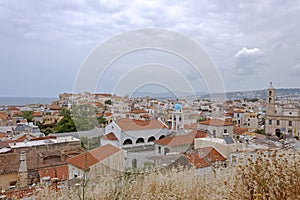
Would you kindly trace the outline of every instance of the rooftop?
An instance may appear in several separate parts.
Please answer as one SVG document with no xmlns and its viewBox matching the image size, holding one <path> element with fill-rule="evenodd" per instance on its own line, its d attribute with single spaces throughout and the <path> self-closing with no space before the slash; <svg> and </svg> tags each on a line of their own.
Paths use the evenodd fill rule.
<svg viewBox="0 0 300 200">
<path fill-rule="evenodd" d="M 80 140 L 74 137 L 70 136 L 65 136 L 67 137 L 59 137 L 55 139 L 38 140 L 28 141 L 17 142 L 9 143 L 10 148 L 17 148 L 28 147 L 44 145 L 51 144 L 59 143 L 72 142 L 76 141 L 80 142 Z"/>
<path fill-rule="evenodd" d="M 122 150 L 110 144 L 106 144 L 106 145 L 101 146 L 92 150 L 73 157 L 68 159 L 67 158 L 67 162 L 81 169 L 83 169 L 87 170 L 92 166 L 101 161 Z"/>
<path fill-rule="evenodd" d="M 139 130 L 152 129 L 156 129 L 169 128 L 164 123 L 158 120 L 138 120 L 123 118 L 116 122 L 116 123 L 121 129 L 125 131 L 128 130 Z"/>
<path fill-rule="evenodd" d="M 107 140 L 113 140 L 118 141 L 118 139 L 113 132 L 109 132 L 109 133 L 105 135 L 100 139 Z"/>
<path fill-rule="evenodd" d="M 219 119 L 207 119 L 209 120 L 201 121 L 198 123 L 202 125 L 217 126 L 233 126 L 233 124 L 229 122 L 224 121 Z"/>
</svg>

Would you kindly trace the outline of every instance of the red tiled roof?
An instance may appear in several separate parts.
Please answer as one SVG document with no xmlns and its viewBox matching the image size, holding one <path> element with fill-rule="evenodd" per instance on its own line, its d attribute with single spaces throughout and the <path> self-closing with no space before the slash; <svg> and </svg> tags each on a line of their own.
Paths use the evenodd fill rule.
<svg viewBox="0 0 300 200">
<path fill-rule="evenodd" d="M 3 120 L 7 120 L 8 118 L 8 116 L 4 113 L 0 112 L 0 119 Z"/>
<path fill-rule="evenodd" d="M 226 159 L 222 154 L 218 152 L 215 148 L 211 147 L 203 147 L 205 148 L 200 148 L 193 151 L 189 153 L 185 153 L 184 156 L 187 157 L 191 164 L 197 168 L 202 168 L 210 166 L 212 162 L 223 161 L 227 160 Z"/>
<path fill-rule="evenodd" d="M 60 110 L 62 108 L 60 106 L 56 105 L 50 105 L 49 108 L 51 110 Z"/>
<path fill-rule="evenodd" d="M 213 126 L 233 126 L 233 124 L 229 122 L 224 121 L 219 119 L 210 119 L 203 121 L 199 122 L 199 124 Z"/>
<path fill-rule="evenodd" d="M 135 114 L 145 113 L 149 113 L 145 110 L 140 109 L 138 110 L 133 110 L 129 112 Z"/>
<path fill-rule="evenodd" d="M 33 112 L 32 116 L 35 117 L 42 117 L 43 115 L 41 111 L 36 111 L 34 112 Z"/>
<path fill-rule="evenodd" d="M 16 107 L 12 106 L 14 107 L 11 107 L 7 108 L 7 111 L 19 111 L 20 109 Z"/>
<path fill-rule="evenodd" d="M 22 115 L 24 114 L 20 111 L 16 111 L 12 113 L 12 117 L 24 116 Z"/>
<path fill-rule="evenodd" d="M 234 110 L 234 113 L 245 113 L 245 111 L 240 109 L 236 109 L 238 110 Z"/>
<path fill-rule="evenodd" d="M 175 146 L 186 145 L 193 144 L 194 139 L 193 135 L 180 135 L 178 136 L 166 137 L 159 140 L 154 141 L 154 143 L 162 145 Z"/>
<path fill-rule="evenodd" d="M 112 113 L 110 112 L 106 112 L 105 115 L 107 117 L 112 116 Z"/>
<path fill-rule="evenodd" d="M 68 178 L 68 167 L 67 165 L 63 165 L 61 166 L 57 166 L 46 168 L 39 169 L 38 171 L 40 178 L 49 176 L 51 178 L 55 178 L 55 177 L 59 179 L 60 180 L 67 180 Z"/>
<path fill-rule="evenodd" d="M 16 139 L 15 142 L 23 142 L 27 137 L 26 133 L 25 135 L 24 133 L 23 135 Z M 39 138 L 33 135 L 29 134 L 28 136 L 32 139 L 34 139 Z"/>
<path fill-rule="evenodd" d="M 99 161 L 93 156 L 92 156 L 90 152 L 86 152 L 81 154 L 80 154 L 71 158 L 67 159 L 67 163 L 69 163 L 79 168 L 84 170 L 88 170 L 91 166 L 97 163 Z"/>
<path fill-rule="evenodd" d="M 106 145 L 101 146 L 90 151 L 91 155 L 95 157 L 99 162 L 103 160 L 108 157 L 109 157 L 118 152 L 122 150 L 121 149 L 114 146 L 110 144 L 106 144 Z"/>
<path fill-rule="evenodd" d="M 150 129 L 154 129 L 169 128 L 165 124 L 158 120 L 145 120 L 147 121 L 142 120 L 138 120 L 123 118 L 116 122 L 119 127 L 123 130 L 141 130 Z"/>
<path fill-rule="evenodd" d="M 88 152 L 86 152 L 68 159 L 67 158 L 67 162 L 81 169 L 87 170 L 92 166 L 97 163 L 110 156 L 121 150 L 121 149 L 109 144 L 107 144 L 102 146 L 101 146 Z"/>
<path fill-rule="evenodd" d="M 47 136 L 35 138 L 31 138 L 31 141 L 44 140 L 50 139 L 54 139 L 58 138 L 55 136 L 49 135 Z"/>
<path fill-rule="evenodd" d="M 205 147 L 201 148 L 195 150 L 198 152 L 202 152 L 203 155 L 211 162 L 221 161 L 225 161 L 226 159 L 221 153 L 214 148 L 212 147 Z"/>
<path fill-rule="evenodd" d="M 0 138 L 4 138 L 7 137 L 7 134 L 3 133 L 0 133 Z"/>
<path fill-rule="evenodd" d="M 200 130 L 194 130 L 188 134 L 191 135 L 195 138 L 203 138 L 208 136 L 208 133 L 204 131 Z"/>
<path fill-rule="evenodd" d="M 140 116 L 143 118 L 150 118 L 149 114 L 144 114 Z"/>
<path fill-rule="evenodd" d="M 111 94 L 103 93 L 98 93 L 100 94 L 93 94 L 96 96 L 111 97 L 112 95 Z"/>
<path fill-rule="evenodd" d="M 107 140 L 113 140 L 118 141 L 118 139 L 113 132 L 111 132 L 107 134 L 102 137 L 102 139 Z"/>
<path fill-rule="evenodd" d="M 209 165 L 211 164 L 207 161 L 197 153 L 190 153 L 188 154 L 184 154 L 184 155 L 194 167 L 198 169 L 199 168 L 203 168 L 211 166 Z"/>
<path fill-rule="evenodd" d="M 102 103 L 100 102 L 95 102 L 95 106 L 98 107 L 102 107 Z"/>
<path fill-rule="evenodd" d="M 248 128 L 244 128 L 236 126 L 234 126 L 233 129 L 233 134 L 238 135 L 240 135 L 248 131 Z"/>
</svg>

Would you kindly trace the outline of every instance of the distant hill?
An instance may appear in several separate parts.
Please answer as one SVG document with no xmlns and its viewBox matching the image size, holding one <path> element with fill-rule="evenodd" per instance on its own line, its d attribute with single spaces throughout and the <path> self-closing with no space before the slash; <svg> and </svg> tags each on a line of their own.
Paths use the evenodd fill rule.
<svg viewBox="0 0 300 200">
<path fill-rule="evenodd" d="M 258 98 L 265 99 L 266 97 L 266 89 L 262 90 L 242 91 L 231 92 L 227 92 L 226 94 L 226 98 L 230 100 L 237 99 L 242 99 L 246 98 L 249 99 Z M 132 95 L 132 97 L 136 98 L 137 97 L 144 97 L 148 96 L 153 98 L 164 99 L 188 98 L 192 98 L 193 95 L 188 94 L 183 92 L 176 92 L 177 96 L 176 96 L 170 92 L 161 93 L 149 92 L 137 92 Z M 300 88 L 278 88 L 280 89 L 276 89 L 276 98 L 279 99 L 300 99 Z M 196 94 L 197 98 L 202 99 L 210 99 L 210 95 L 206 93 L 206 95 L 203 91 L 202 93 L 198 93 Z"/>
</svg>

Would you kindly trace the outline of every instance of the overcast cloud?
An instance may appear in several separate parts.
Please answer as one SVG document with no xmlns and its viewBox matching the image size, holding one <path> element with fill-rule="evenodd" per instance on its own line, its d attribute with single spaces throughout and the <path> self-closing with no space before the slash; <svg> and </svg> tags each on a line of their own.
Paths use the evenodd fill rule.
<svg viewBox="0 0 300 200">
<path fill-rule="evenodd" d="M 91 51 L 98 45 L 116 34 L 138 28 L 151 27 L 167 28 L 184 34 L 196 41 L 204 48 L 218 67 L 223 77 L 226 90 L 230 91 L 260 89 L 267 87 L 269 82 L 273 81 L 275 87 L 299 87 L 300 64 L 300 1 L 261 0 L 247 1 L 236 0 L 230 1 L 176 1 L 128 1 L 106 0 L 94 1 L 90 0 L 84 1 L 54 1 L 26 0 L 22 1 L 0 0 L 0 65 L 1 69 L 0 88 L 0 96 L 49 96 L 54 97 L 63 92 L 71 92 L 76 75 L 81 64 Z M 196 85 L 199 80 L 189 69 L 182 74 Z M 122 70 L 115 66 L 107 76 L 114 76 Z M 102 87 L 103 92 L 109 92 L 111 87 Z M 206 89 L 195 87 L 199 90 Z"/>
</svg>

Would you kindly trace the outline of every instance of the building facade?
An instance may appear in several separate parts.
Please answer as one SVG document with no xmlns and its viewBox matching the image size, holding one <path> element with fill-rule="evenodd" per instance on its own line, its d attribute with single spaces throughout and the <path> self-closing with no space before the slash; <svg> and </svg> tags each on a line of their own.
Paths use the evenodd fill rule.
<svg viewBox="0 0 300 200">
<path fill-rule="evenodd" d="M 292 104 L 288 105 L 277 105 L 276 102 L 276 97 L 275 90 L 271 82 L 270 85 L 268 89 L 267 90 L 266 109 L 265 128 L 265 132 L 268 134 L 275 135 L 279 137 L 299 137 L 300 135 L 300 108 L 297 106 Z"/>
</svg>

